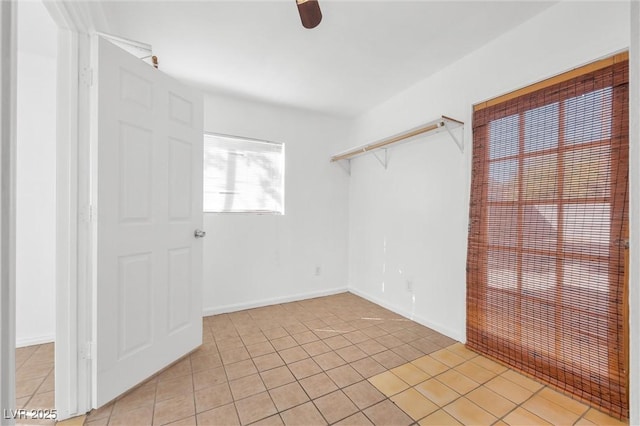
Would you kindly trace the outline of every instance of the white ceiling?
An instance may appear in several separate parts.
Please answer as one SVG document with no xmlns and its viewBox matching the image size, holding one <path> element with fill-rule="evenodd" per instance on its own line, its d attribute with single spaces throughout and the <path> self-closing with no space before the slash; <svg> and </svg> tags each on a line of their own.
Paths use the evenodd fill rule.
<svg viewBox="0 0 640 426">
<path fill-rule="evenodd" d="M 108 27 L 101 29 L 112 34 L 151 44 L 163 71 L 209 91 L 245 97 L 338 115 L 353 116 L 365 111 L 439 70 L 550 6 L 550 2 L 502 1 L 369 1 L 319 0 L 324 19 L 317 28 L 310 30 L 302 28 L 294 0 L 263 1 L 133 1 L 106 0 L 101 3 Z"/>
</svg>

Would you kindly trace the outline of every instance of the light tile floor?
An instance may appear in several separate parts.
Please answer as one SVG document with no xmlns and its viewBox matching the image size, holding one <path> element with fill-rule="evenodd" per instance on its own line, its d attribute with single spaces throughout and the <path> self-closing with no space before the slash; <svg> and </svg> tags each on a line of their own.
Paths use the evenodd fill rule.
<svg viewBox="0 0 640 426">
<path fill-rule="evenodd" d="M 16 349 L 15 361 L 16 363 L 16 409 L 35 409 L 50 410 L 54 409 L 54 388 L 55 384 L 54 373 L 54 343 L 30 346 Z M 19 420 L 17 424 L 43 424 L 48 423 L 43 421 L 29 420 Z M 49 424 L 55 423 L 50 420 Z"/>
<path fill-rule="evenodd" d="M 240 424 L 271 425 L 449 425 L 463 424 L 486 425 L 529 425 L 533 424 L 618 425 L 624 424 L 592 408 L 473 352 L 449 338 L 349 293 L 213 316 L 205 318 L 202 347 L 115 401 L 87 415 L 85 425 L 236 425 Z M 53 403 L 52 345 L 20 349 L 18 375 L 23 390 L 18 400 L 22 407 L 41 408 Z"/>
</svg>

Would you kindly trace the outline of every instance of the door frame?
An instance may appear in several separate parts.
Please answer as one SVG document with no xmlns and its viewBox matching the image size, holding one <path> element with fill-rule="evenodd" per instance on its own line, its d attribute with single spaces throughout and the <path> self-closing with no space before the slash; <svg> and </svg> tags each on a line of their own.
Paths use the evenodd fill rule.
<svg viewBox="0 0 640 426">
<path fill-rule="evenodd" d="M 90 64 L 90 35 L 96 27 L 95 16 L 102 17 L 100 3 L 45 1 L 44 4 L 58 28 L 56 151 L 56 306 L 55 383 L 56 407 L 58 420 L 84 414 L 92 409 L 91 359 L 93 355 L 92 332 L 92 266 L 90 162 L 90 87 L 92 80 Z M 103 29 L 107 21 L 102 19 L 98 23 Z"/>
<path fill-rule="evenodd" d="M 0 167 L 0 313 L 0 377 L 0 416 L 2 423 L 15 424 L 15 419 L 5 419 L 5 413 L 15 408 L 15 239 L 16 153 L 16 121 L 17 115 L 16 98 L 17 64 L 17 2 L 11 1 L 0 1 Z"/>
</svg>

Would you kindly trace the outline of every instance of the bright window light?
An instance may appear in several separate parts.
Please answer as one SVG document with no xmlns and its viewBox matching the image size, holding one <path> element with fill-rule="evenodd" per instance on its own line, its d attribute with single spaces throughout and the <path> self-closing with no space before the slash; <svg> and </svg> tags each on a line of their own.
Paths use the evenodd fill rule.
<svg viewBox="0 0 640 426">
<path fill-rule="evenodd" d="M 251 213 L 284 214 L 284 144 L 224 135 L 204 134 L 204 212 L 229 213 Z"/>
</svg>

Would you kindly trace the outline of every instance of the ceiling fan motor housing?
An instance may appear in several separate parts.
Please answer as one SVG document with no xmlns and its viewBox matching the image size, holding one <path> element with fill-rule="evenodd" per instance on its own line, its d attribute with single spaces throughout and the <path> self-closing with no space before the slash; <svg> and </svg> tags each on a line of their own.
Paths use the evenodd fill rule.
<svg viewBox="0 0 640 426">
<path fill-rule="evenodd" d="M 309 29 L 314 28 L 321 22 L 322 18 L 322 14 L 317 0 L 296 0 L 297 5 L 301 20 L 303 26 Z"/>
</svg>

